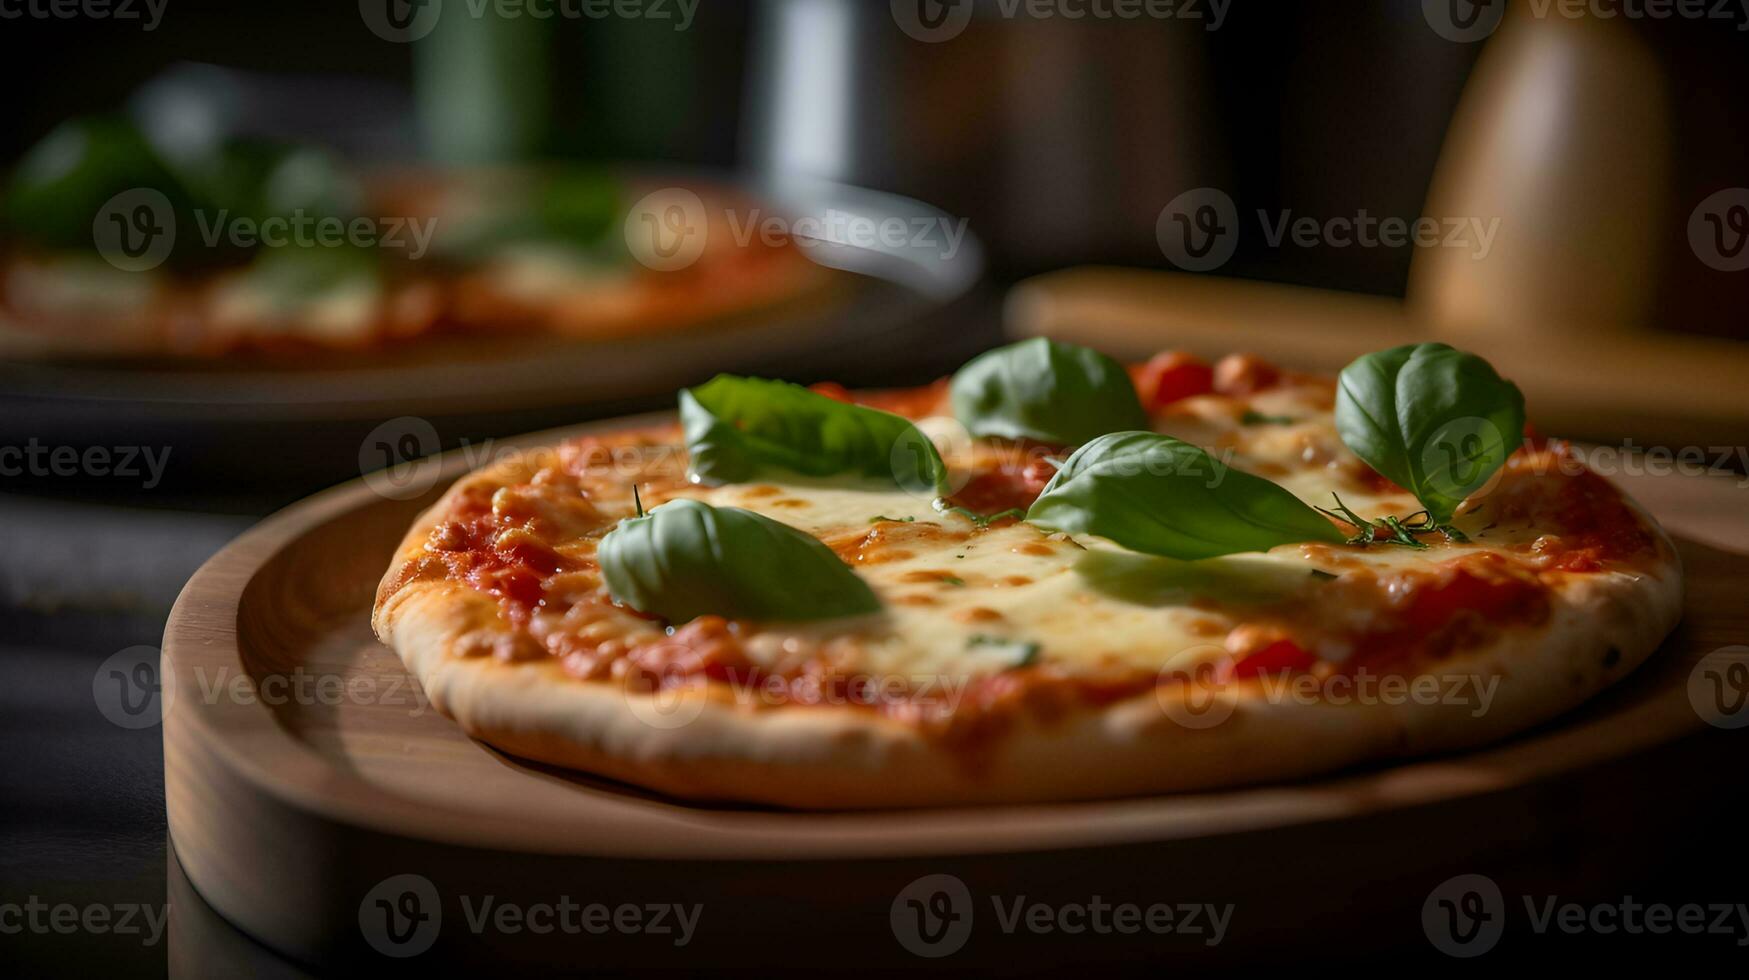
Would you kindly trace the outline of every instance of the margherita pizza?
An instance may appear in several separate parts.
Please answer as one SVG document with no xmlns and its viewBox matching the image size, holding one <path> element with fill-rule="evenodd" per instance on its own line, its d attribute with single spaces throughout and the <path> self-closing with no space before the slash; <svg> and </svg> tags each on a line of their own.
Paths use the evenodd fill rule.
<svg viewBox="0 0 1749 980">
<path fill-rule="evenodd" d="M 418 338 L 535 335 L 591 340 L 655 334 L 712 322 L 820 294 L 833 277 L 785 234 L 738 236 L 730 216 L 757 215 L 761 208 L 727 188 L 699 184 L 662 190 L 695 203 L 678 228 L 658 227 L 656 233 L 696 246 L 663 263 L 640 252 L 640 206 L 658 186 L 581 168 L 451 173 L 400 170 L 363 179 L 317 148 L 240 139 L 166 150 L 124 121 L 75 119 L 60 126 L 27 154 L 0 195 L 0 355 L 199 358 L 250 352 L 275 357 L 394 348 Z"/>
<path fill-rule="evenodd" d="M 680 394 L 680 422 L 583 438 L 497 462 L 462 479 L 414 523 L 379 588 L 373 622 L 443 712 L 470 734 L 509 753 L 694 799 L 848 808 L 1060 800 L 1191 790 L 1308 776 L 1351 765 L 1477 746 L 1557 716 L 1629 674 L 1678 620 L 1683 580 L 1673 546 L 1655 522 L 1562 443 L 1529 432 L 1519 391 L 1479 358 L 1434 343 L 1360 357 L 1336 379 L 1300 374 L 1239 354 L 1211 365 L 1175 352 L 1128 369 L 1091 350 L 1040 339 L 988 352 L 935 386 L 869 396 L 726 375 Z"/>
</svg>

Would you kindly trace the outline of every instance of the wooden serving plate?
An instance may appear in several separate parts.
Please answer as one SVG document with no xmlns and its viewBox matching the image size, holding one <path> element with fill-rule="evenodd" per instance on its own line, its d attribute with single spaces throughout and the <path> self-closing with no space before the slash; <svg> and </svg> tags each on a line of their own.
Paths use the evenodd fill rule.
<svg viewBox="0 0 1749 980">
<path fill-rule="evenodd" d="M 614 783 L 522 762 L 473 741 L 423 703 L 396 657 L 374 640 L 367 621 L 374 588 L 406 526 L 470 461 L 455 453 L 430 462 L 441 469 L 430 490 L 411 500 L 387 500 L 359 480 L 298 503 L 247 532 L 206 564 L 184 589 L 166 628 L 164 746 L 169 827 L 187 880 L 217 912 L 268 946 L 310 964 L 564 967 L 999 964 L 1037 969 L 1050 963 L 1168 957 L 1176 963 L 1295 959 L 1297 936 L 1369 950 L 1398 947 L 1431 952 L 1421 931 L 1420 904 L 1431 887 L 1457 872 L 1487 872 L 1503 883 L 1558 879 L 1567 890 L 1614 881 L 1659 858 L 1645 835 L 1706 808 L 1722 782 L 1690 778 L 1695 766 L 1740 764 L 1744 742 L 1703 723 L 1687 696 L 1690 674 L 1701 655 L 1749 637 L 1749 557 L 1683 541 L 1690 587 L 1685 624 L 1637 674 L 1561 722 L 1485 750 L 1272 787 L 1105 802 L 909 812 L 816 813 L 687 804 Z M 1225 942 L 1209 947 L 1204 936 L 1003 932 L 991 900 L 1235 903 Z M 684 948 L 652 934 L 474 931 L 467 916 L 488 894 L 501 903 L 703 903 L 696 933 Z M 918 958 L 895 937 L 896 898 L 911 881 L 936 873 L 961 878 L 974 898 L 973 929 L 962 950 L 938 960 Z M 441 917 L 430 949 L 401 961 L 378 954 L 365 927 L 380 881 L 409 873 L 430 881 Z M 1669 497 L 1678 534 L 1742 509 L 1728 480 L 1636 480 L 1631 489 L 1655 511 Z M 646 418 L 535 435 L 505 448 L 650 421 Z"/>
</svg>

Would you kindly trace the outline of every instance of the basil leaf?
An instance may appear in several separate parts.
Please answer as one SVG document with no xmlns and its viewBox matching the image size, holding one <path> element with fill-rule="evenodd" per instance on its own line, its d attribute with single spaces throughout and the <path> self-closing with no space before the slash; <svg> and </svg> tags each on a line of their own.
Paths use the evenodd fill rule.
<svg viewBox="0 0 1749 980">
<path fill-rule="evenodd" d="M 706 384 L 680 392 L 680 413 L 690 458 L 689 475 L 696 481 L 715 483 L 747 482 L 772 473 L 819 478 L 847 477 L 895 485 L 910 492 L 934 496 L 945 491 L 946 468 L 933 444 L 915 425 L 901 416 L 841 402 L 786 382 L 721 375 Z"/>
<path fill-rule="evenodd" d="M 1345 536 L 1326 518 L 1281 487 L 1259 477 L 1230 468 L 1189 443 L 1150 432 L 1123 432 L 1102 436 L 1077 450 L 1046 486 L 1027 514 L 1027 521 L 1052 529 L 1101 535 L 1130 550 L 1180 559 L 1200 559 L 1306 541 L 1344 542 Z"/>
<path fill-rule="evenodd" d="M 26 153 L 9 179 L 5 197 L 5 217 L 8 236 L 40 246 L 85 251 L 93 249 L 93 225 L 114 196 L 130 190 L 147 189 L 163 192 L 172 207 L 173 215 L 153 215 L 159 221 L 189 221 L 189 239 L 194 239 L 190 196 L 155 150 L 133 124 L 116 118 L 77 118 L 60 124 Z"/>
<path fill-rule="evenodd" d="M 1334 418 L 1342 441 L 1373 469 L 1414 494 L 1436 523 L 1448 523 L 1458 505 L 1484 484 L 1522 443 L 1525 418 L 1523 396 L 1516 386 L 1500 377 L 1485 360 L 1442 344 L 1428 343 L 1399 347 L 1359 357 L 1341 372 Z"/>
<path fill-rule="evenodd" d="M 477 200 L 443 217 L 433 246 L 442 254 L 459 262 L 478 262 L 526 252 L 574 256 L 578 265 L 608 268 L 631 259 L 621 235 L 610 235 L 623 211 L 621 181 L 607 172 L 581 168 L 553 170 L 508 187 L 487 183 L 473 192 Z"/>
<path fill-rule="evenodd" d="M 954 413 L 973 435 L 1032 440 L 1062 445 L 1080 445 L 1109 432 L 1147 428 L 1149 420 L 1126 370 L 1114 360 L 1091 349 L 1038 337 L 987 352 L 964 365 L 953 377 L 949 391 Z"/>
<path fill-rule="evenodd" d="M 716 508 L 690 499 L 677 499 L 654 509 L 646 515 L 623 520 L 599 542 L 598 560 L 612 598 L 638 611 L 681 624 L 706 613 L 741 619 L 789 621 L 812 620 L 873 613 L 882 607 L 870 588 L 822 542 L 792 527 L 750 511 L 729 507 Z"/>
</svg>

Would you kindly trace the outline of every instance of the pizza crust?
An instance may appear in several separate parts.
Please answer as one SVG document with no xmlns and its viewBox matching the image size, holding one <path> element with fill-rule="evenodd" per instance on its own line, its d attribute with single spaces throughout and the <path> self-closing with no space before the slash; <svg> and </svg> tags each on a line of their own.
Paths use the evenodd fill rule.
<svg viewBox="0 0 1749 980">
<path fill-rule="evenodd" d="M 1171 686 L 1047 725 L 1024 714 L 976 755 L 943 743 L 918 728 L 866 710 L 798 705 L 757 708 L 737 704 L 725 689 L 686 686 L 658 696 L 570 677 L 553 657 L 517 662 L 458 652 L 488 632 L 508 633 L 491 598 L 456 583 L 425 580 L 388 589 L 455 495 L 475 481 L 498 482 L 516 474 L 499 467 L 468 477 L 414 524 L 380 593 L 373 622 L 380 638 L 396 650 L 437 708 L 470 735 L 516 756 L 591 772 L 688 799 L 766 803 L 799 808 L 838 809 L 1035 802 L 1187 791 L 1308 777 L 1357 764 L 1464 749 L 1504 738 L 1570 710 L 1638 667 L 1678 622 L 1683 580 L 1674 549 L 1659 530 L 1659 563 L 1646 573 L 1572 575 L 1551 596 L 1551 617 L 1542 627 L 1514 629 L 1419 676 L 1436 678 L 1440 689 L 1498 681 L 1485 712 L 1473 686 L 1462 703 L 1362 703 L 1265 696 L 1258 680 L 1219 690 L 1212 715 L 1231 713 L 1206 728 L 1185 706 L 1183 689 Z"/>
</svg>

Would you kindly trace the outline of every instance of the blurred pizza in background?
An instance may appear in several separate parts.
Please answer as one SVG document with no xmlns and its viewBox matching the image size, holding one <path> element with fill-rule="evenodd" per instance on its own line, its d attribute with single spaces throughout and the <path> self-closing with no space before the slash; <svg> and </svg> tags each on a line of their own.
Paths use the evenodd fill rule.
<svg viewBox="0 0 1749 980">
<path fill-rule="evenodd" d="M 788 234 L 760 226 L 762 206 L 742 193 L 704 180 L 677 186 L 603 170 L 559 166 L 459 172 L 405 169 L 360 173 L 319 147 L 235 136 L 168 146 L 119 118 L 79 118 L 57 127 L 19 161 L 5 183 L 0 238 L 0 356 L 206 359 L 243 354 L 270 363 L 349 352 L 394 351 L 424 337 L 527 335 L 603 339 L 687 328 L 799 299 L 825 288 L 833 274 L 809 260 Z"/>
</svg>

